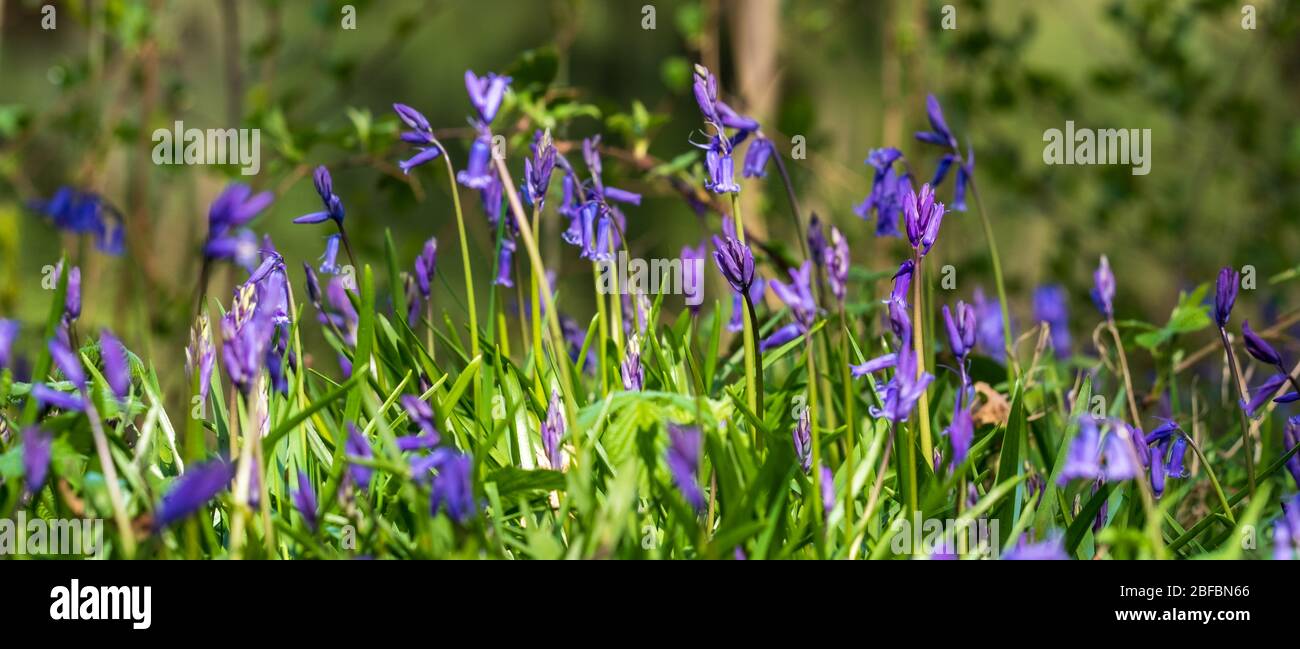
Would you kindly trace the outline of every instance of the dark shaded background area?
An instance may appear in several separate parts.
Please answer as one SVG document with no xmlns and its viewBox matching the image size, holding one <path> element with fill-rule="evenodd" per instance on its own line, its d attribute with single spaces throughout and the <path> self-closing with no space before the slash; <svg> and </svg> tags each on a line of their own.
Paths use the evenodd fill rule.
<svg viewBox="0 0 1300 649">
<path fill-rule="evenodd" d="M 1066 285 L 1081 340 L 1096 322 L 1087 298 L 1098 255 L 1108 254 L 1119 279 L 1118 313 L 1162 325 L 1182 291 L 1211 280 L 1220 265 L 1255 266 L 1259 289 L 1242 300 L 1243 316 L 1274 319 L 1263 307 L 1283 303 L 1296 257 L 1300 159 L 1300 8 L 1279 0 L 1254 2 L 1256 29 L 1244 29 L 1239 1 L 905 2 L 901 0 L 503 1 L 56 1 L 57 30 L 42 30 L 42 2 L 0 1 L 0 312 L 33 323 L 47 309 L 41 271 L 65 249 L 84 268 L 85 326 L 112 326 L 141 357 L 181 366 L 209 201 L 233 178 L 276 193 L 277 201 L 253 226 L 273 237 L 301 285 L 300 262 L 320 256 L 326 229 L 291 225 L 291 218 L 318 209 L 309 169 L 329 165 L 359 257 L 382 266 L 384 228 L 391 228 L 404 264 L 430 235 L 442 243 L 436 306 L 463 322 L 454 220 L 441 165 L 404 178 L 394 163 L 406 155 L 390 105 L 397 100 L 419 108 L 444 135 L 458 167 L 463 166 L 468 107 L 463 71 L 514 71 L 519 91 L 531 80 L 550 103 L 557 138 L 568 142 L 599 133 L 624 156 L 606 157 L 607 182 L 646 193 L 645 204 L 628 212 L 632 252 L 644 256 L 670 257 L 716 230 L 716 217 L 700 219 L 667 183 L 643 171 L 687 153 L 701 119 L 689 92 L 691 65 L 699 60 L 717 71 L 727 99 L 761 120 L 784 152 L 796 135 L 806 139 L 807 158 L 790 162 L 800 200 L 849 236 L 855 267 L 884 271 L 901 259 L 899 240 L 880 240 L 851 210 L 870 190 L 866 152 L 881 145 L 900 146 L 923 178 L 931 174 L 938 154 L 910 136 L 925 126 L 924 95 L 937 94 L 957 135 L 976 150 L 976 175 L 1002 251 L 1015 321 L 1029 321 L 1032 289 L 1047 282 Z M 150 133 L 179 119 L 196 128 L 256 127 L 262 130 L 262 172 L 249 180 L 226 168 L 152 165 Z M 1068 121 L 1095 128 L 1152 128 L 1152 173 L 1133 177 L 1127 167 L 1048 166 L 1042 163 L 1043 133 Z M 114 258 L 56 230 L 22 205 L 65 184 L 99 192 L 127 215 L 127 254 Z M 950 215 L 934 259 L 957 269 L 957 298 L 993 286 L 979 222 L 972 213 Z M 557 237 L 565 225 L 549 212 L 542 235 L 544 255 L 559 273 L 563 308 L 584 320 L 591 315 L 588 264 Z M 745 184 L 746 218 L 764 237 L 798 250 L 783 191 L 773 178 Z M 481 287 L 491 272 L 492 237 L 472 194 L 464 193 Z M 523 148 L 536 120 L 514 101 L 510 167 L 521 174 Z M 219 271 L 208 291 L 224 303 L 243 271 Z M 880 288 L 870 283 L 853 291 L 860 311 L 869 308 Z M 356 30 L 340 27 L 344 4 L 356 9 Z M 955 8 L 956 30 L 941 28 L 945 3 Z M 645 7 L 653 8 L 656 29 L 644 29 Z M 726 296 L 719 286 L 705 294 L 709 302 Z"/>
</svg>

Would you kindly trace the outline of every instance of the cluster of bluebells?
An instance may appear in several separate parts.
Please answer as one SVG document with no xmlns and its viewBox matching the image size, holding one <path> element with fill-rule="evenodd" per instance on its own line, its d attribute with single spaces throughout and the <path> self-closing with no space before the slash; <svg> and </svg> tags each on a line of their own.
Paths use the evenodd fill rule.
<svg viewBox="0 0 1300 649">
<path fill-rule="evenodd" d="M 85 192 L 65 186 L 59 188 L 48 200 L 38 199 L 28 203 L 29 209 L 46 217 L 58 229 L 75 234 L 92 236 L 98 249 L 110 255 L 120 255 L 125 251 L 123 219 L 121 213 L 103 197 L 93 192 Z"/>
</svg>

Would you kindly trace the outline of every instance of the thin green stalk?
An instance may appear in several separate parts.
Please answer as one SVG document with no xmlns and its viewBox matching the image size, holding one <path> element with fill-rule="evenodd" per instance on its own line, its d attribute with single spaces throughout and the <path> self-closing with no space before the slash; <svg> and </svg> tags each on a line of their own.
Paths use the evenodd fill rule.
<svg viewBox="0 0 1300 649">
<path fill-rule="evenodd" d="M 969 187 L 975 202 L 990 253 L 999 302 L 1003 331 L 1009 384 L 1013 382 L 1018 372 L 1016 368 L 1017 364 L 1014 353 L 1007 296 L 1000 259 L 990 221 L 987 216 L 973 175 L 969 181 Z"/>
<path fill-rule="evenodd" d="M 460 241 L 466 288 L 467 307 L 469 318 L 471 344 L 468 356 L 472 358 L 479 353 L 477 314 L 475 299 L 475 293 L 469 247 L 453 164 L 445 147 L 435 138 L 433 144 L 442 150 L 442 154 L 448 174 L 449 189 L 453 199 L 453 205 L 457 223 L 458 236 Z"/>
<path fill-rule="evenodd" d="M 913 340 L 916 357 L 917 373 L 918 380 L 925 372 L 926 358 L 924 340 L 924 329 L 921 304 L 922 298 L 923 271 L 924 257 L 917 255 L 915 262 L 915 274 L 913 280 L 914 299 L 913 304 Z M 930 425 L 928 394 L 928 388 L 922 390 L 918 402 L 918 415 L 920 431 L 920 442 L 923 459 L 928 465 L 932 460 L 933 452 Z"/>
<path fill-rule="evenodd" d="M 747 312 L 743 322 L 743 338 L 745 353 L 745 365 L 747 404 L 759 420 L 763 419 L 761 408 L 763 401 L 761 379 L 761 358 L 756 339 L 758 325 L 756 313 L 747 291 L 742 294 Z M 738 193 L 731 193 L 731 200 L 735 228 L 739 242 L 745 245 L 744 225 Z M 763 441 L 757 428 L 754 432 L 755 447 L 761 450 Z"/>
<path fill-rule="evenodd" d="M 1132 385 L 1131 377 L 1123 344 L 1116 327 L 1113 317 L 1107 319 L 1107 326 L 1117 346 L 1117 353 L 1119 361 L 1132 423 L 1136 427 L 1141 428 L 1140 415 L 1137 407 Z"/>
<path fill-rule="evenodd" d="M 1187 435 L 1183 435 L 1187 440 L 1189 445 L 1199 459 L 1202 466 L 1204 466 L 1210 479 L 1213 488 L 1229 520 L 1235 525 L 1236 521 L 1232 513 L 1232 509 L 1223 491 L 1220 483 L 1211 465 L 1197 444 Z M 1253 469 L 1250 477 L 1252 481 L 1251 486 L 1253 490 Z M 1248 458 L 1248 467 L 1250 462 Z"/>
<path fill-rule="evenodd" d="M 1256 489 L 1253 442 L 1250 432 L 1249 422 L 1245 411 L 1240 405 L 1237 409 L 1241 423 L 1241 432 L 1246 463 L 1249 494 L 1254 497 Z M 1220 327 L 1221 339 L 1227 356 L 1230 374 L 1235 388 L 1242 403 L 1248 402 L 1248 398 L 1244 383 L 1237 364 L 1234 351 L 1230 343 L 1225 329 Z M 1225 505 L 1225 510 L 1231 517 L 1231 508 Z"/>
<path fill-rule="evenodd" d="M 856 523 L 855 518 L 853 488 L 854 477 L 856 472 L 855 443 L 857 428 L 854 410 L 854 397 L 848 360 L 849 356 L 849 339 L 847 318 L 843 304 L 840 308 L 841 334 L 841 378 L 844 391 L 844 404 L 846 420 L 846 464 L 845 499 L 845 542 L 851 544 Z"/>
</svg>

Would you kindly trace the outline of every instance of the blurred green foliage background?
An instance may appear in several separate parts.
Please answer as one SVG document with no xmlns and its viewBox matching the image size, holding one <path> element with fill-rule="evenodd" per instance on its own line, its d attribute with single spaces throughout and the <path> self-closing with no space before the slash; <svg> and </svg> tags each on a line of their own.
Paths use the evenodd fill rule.
<svg viewBox="0 0 1300 649">
<path fill-rule="evenodd" d="M 1286 271 L 1297 264 L 1300 145 L 1300 6 L 1281 0 L 1251 2 L 1254 29 L 1243 28 L 1243 2 L 1224 0 L 921 1 L 887 0 L 462 0 L 428 1 L 220 0 L 0 1 L 0 314 L 33 323 L 47 309 L 41 270 L 66 249 L 86 276 L 84 324 L 115 327 L 130 347 L 159 366 L 182 364 L 208 204 L 231 179 L 274 191 L 278 200 L 253 226 L 273 237 L 301 285 L 300 261 L 319 257 L 327 229 L 290 225 L 291 218 L 318 209 L 309 169 L 320 163 L 331 168 L 359 257 L 380 265 L 385 227 L 393 231 L 401 258 L 411 260 L 429 235 L 443 243 L 436 305 L 461 322 L 455 228 L 442 167 L 403 177 L 395 162 L 405 155 L 390 106 L 399 100 L 424 112 L 463 167 L 469 106 L 461 77 L 466 69 L 513 73 L 511 168 L 522 174 L 522 153 L 534 127 L 545 124 L 567 144 L 598 133 L 622 155 L 605 159 L 608 182 L 647 194 L 644 206 L 628 210 L 632 253 L 667 258 L 716 231 L 717 219 L 699 219 L 655 166 L 672 163 L 695 175 L 689 141 L 701 123 L 689 89 L 692 63 L 702 62 L 718 72 L 726 99 L 761 120 L 784 152 L 802 135 L 808 156 L 790 162 L 802 203 L 848 234 L 856 267 L 885 271 L 902 258 L 900 241 L 879 238 L 851 210 L 869 192 L 871 171 L 862 161 L 871 148 L 898 145 L 925 179 L 938 157 L 910 135 L 925 127 L 924 96 L 937 94 L 957 135 L 977 151 L 976 177 L 1004 256 L 1015 321 L 1028 321 L 1033 287 L 1055 281 L 1068 287 L 1075 314 L 1087 311 L 1091 274 L 1100 254 L 1108 254 L 1120 280 L 1117 312 L 1163 324 L 1181 291 L 1212 279 L 1220 265 L 1254 265 L 1260 280 L 1242 315 L 1256 319 L 1261 305 L 1286 304 Z M 193 128 L 261 128 L 261 172 L 245 179 L 233 167 L 155 166 L 149 134 L 178 120 Z M 1134 177 L 1127 166 L 1047 166 L 1042 162 L 1043 133 L 1068 121 L 1091 128 L 1151 128 L 1154 148 L 1150 175 Z M 127 215 L 127 254 L 115 259 L 57 231 L 23 205 L 65 184 L 100 193 Z M 988 255 L 973 213 L 948 218 L 934 264 L 955 266 L 958 298 L 990 285 Z M 558 236 L 565 226 L 550 212 L 542 234 L 544 256 L 558 271 L 564 308 L 584 321 L 591 314 L 588 266 Z M 771 241 L 798 251 L 781 186 L 774 177 L 745 184 L 746 220 Z M 491 272 L 492 236 L 469 192 L 465 192 L 480 278 Z M 219 272 L 207 294 L 225 303 L 242 271 Z M 1096 319 L 1088 311 L 1074 333 L 1084 340 Z M 42 29 L 47 4 L 56 10 L 57 29 Z M 876 300 L 878 286 L 857 289 L 859 302 Z M 945 5 L 953 6 L 956 29 L 944 30 Z M 343 28 L 349 6 L 355 10 L 355 29 Z"/>
</svg>

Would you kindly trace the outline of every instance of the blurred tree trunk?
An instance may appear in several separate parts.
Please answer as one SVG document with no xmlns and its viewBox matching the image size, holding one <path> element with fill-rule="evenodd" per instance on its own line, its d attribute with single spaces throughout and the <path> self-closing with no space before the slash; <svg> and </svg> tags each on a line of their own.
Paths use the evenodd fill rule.
<svg viewBox="0 0 1300 649">
<path fill-rule="evenodd" d="M 765 124 L 775 118 L 779 85 L 779 73 L 777 62 L 781 6 L 779 0 L 728 0 L 728 10 L 731 33 L 732 56 L 735 62 L 736 78 L 733 86 L 740 100 L 738 109 Z M 747 230 L 762 238 L 766 238 L 768 217 L 762 210 L 762 192 L 758 191 L 759 185 L 751 185 L 755 189 L 741 193 L 741 206 Z M 784 151 L 789 146 L 789 142 L 778 142 L 778 147 Z M 768 182 L 780 182 L 778 178 Z"/>
</svg>

